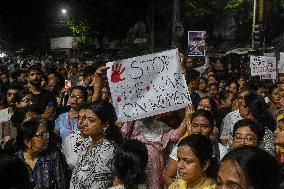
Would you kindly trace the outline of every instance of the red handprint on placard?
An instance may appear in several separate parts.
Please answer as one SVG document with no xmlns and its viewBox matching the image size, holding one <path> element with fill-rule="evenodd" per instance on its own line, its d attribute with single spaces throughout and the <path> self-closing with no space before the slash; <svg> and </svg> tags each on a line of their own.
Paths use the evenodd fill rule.
<svg viewBox="0 0 284 189">
<path fill-rule="evenodd" d="M 112 64 L 112 69 L 111 82 L 115 83 L 125 80 L 125 78 L 121 78 L 121 74 L 125 71 L 125 67 L 122 67 L 122 64 L 114 64 L 113 66 Z"/>
</svg>

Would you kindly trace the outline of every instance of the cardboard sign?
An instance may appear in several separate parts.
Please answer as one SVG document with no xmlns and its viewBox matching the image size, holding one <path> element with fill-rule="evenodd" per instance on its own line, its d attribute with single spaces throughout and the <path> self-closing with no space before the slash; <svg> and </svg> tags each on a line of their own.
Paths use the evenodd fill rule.
<svg viewBox="0 0 284 189">
<path fill-rule="evenodd" d="M 188 31 L 188 43 L 189 51 L 188 56 L 205 56 L 205 42 L 206 32 L 204 31 Z"/>
<path fill-rule="evenodd" d="M 131 121 L 167 112 L 177 110 L 185 107 L 191 103 L 191 101 L 185 79 L 181 72 L 180 64 L 177 49 L 175 49 L 158 53 L 135 57 L 127 59 L 106 63 L 110 68 L 107 73 L 110 90 L 114 106 L 119 120 L 122 121 Z"/>
<path fill-rule="evenodd" d="M 271 74 L 275 72 L 276 72 L 276 59 L 275 57 L 257 56 L 251 56 L 250 59 L 250 64 L 251 74 L 252 76 L 261 75 L 266 75 Z"/>
<path fill-rule="evenodd" d="M 279 73 L 284 73 L 284 53 L 282 52 L 280 52 L 280 59 L 278 65 L 278 67 Z"/>
</svg>

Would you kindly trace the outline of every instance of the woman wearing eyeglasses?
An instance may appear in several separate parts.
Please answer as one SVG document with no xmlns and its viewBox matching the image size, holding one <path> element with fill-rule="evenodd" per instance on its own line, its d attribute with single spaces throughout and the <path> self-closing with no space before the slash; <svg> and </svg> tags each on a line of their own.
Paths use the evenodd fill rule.
<svg viewBox="0 0 284 189">
<path fill-rule="evenodd" d="M 69 111 L 61 114 L 59 116 L 55 121 L 55 131 L 58 132 L 63 142 L 64 142 L 67 136 L 78 131 L 77 123 L 78 111 L 79 106 L 87 102 L 88 94 L 85 87 L 81 86 L 76 86 L 71 89 L 71 93 L 69 97 L 70 108 L 71 108 Z"/>
<path fill-rule="evenodd" d="M 252 119 L 255 121 L 264 125 L 265 133 L 263 139 L 263 147 L 261 147 L 272 155 L 275 155 L 274 135 L 273 132 L 275 131 L 276 123 L 272 115 L 268 110 L 268 107 L 264 100 L 264 98 L 256 94 L 252 93 L 250 94 L 249 94 L 243 98 L 238 100 L 240 115 L 243 119 Z"/>
<path fill-rule="evenodd" d="M 65 189 L 65 177 L 63 172 L 62 163 L 59 156 L 58 152 L 48 151 L 49 135 L 47 130 L 47 126 L 46 121 L 42 120 L 38 118 L 33 118 L 33 119 L 22 124 L 18 129 L 17 142 L 18 150 L 17 154 L 20 159 L 25 163 L 28 168 L 30 175 L 30 180 L 34 187 L 40 189 L 59 188 Z"/>
<path fill-rule="evenodd" d="M 234 125 L 233 136 L 233 142 L 232 147 L 235 148 L 239 148 L 243 146 L 248 146 L 261 147 L 262 145 L 262 143 L 265 132 L 264 126 L 252 120 L 246 119 L 244 119 L 239 121 Z"/>
</svg>

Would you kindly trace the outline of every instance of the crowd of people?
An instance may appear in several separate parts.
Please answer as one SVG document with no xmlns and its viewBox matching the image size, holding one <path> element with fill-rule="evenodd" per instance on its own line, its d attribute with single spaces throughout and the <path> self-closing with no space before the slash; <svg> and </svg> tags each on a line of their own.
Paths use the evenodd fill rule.
<svg viewBox="0 0 284 189">
<path fill-rule="evenodd" d="M 21 60 L 12 64 L 3 62 L 0 66 L 0 138 L 1 142 L 0 161 L 0 188 L 7 189 L 66 189 L 88 189 L 134 189 L 138 188 L 161 189 L 223 189 L 227 188 L 250 189 L 284 189 L 284 75 L 278 74 L 276 80 L 262 80 L 258 77 L 251 77 L 243 64 L 239 61 L 228 58 L 210 58 L 204 66 L 197 65 L 197 59 L 179 54 L 181 68 L 186 80 L 192 103 L 186 108 L 133 121 L 123 122 L 118 121 L 112 101 L 106 75 L 107 68 L 103 62 L 80 59 L 69 60 L 49 58 L 43 61 L 35 57 Z"/>
</svg>

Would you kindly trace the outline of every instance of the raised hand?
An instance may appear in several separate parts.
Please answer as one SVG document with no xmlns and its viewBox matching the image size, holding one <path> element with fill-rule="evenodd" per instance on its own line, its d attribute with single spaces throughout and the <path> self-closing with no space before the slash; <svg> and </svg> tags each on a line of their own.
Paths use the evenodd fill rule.
<svg viewBox="0 0 284 189">
<path fill-rule="evenodd" d="M 122 67 L 122 64 L 114 64 L 113 66 L 112 64 L 112 69 L 111 82 L 115 83 L 118 82 L 125 80 L 125 78 L 121 78 L 121 74 L 125 71 L 125 67 Z"/>
</svg>

